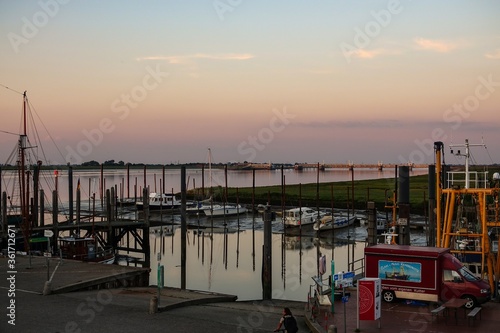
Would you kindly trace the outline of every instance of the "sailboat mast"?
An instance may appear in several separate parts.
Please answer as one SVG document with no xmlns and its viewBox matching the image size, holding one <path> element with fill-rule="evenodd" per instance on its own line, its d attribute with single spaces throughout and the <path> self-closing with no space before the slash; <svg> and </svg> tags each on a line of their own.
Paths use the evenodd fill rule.
<svg viewBox="0 0 500 333">
<path fill-rule="evenodd" d="M 210 195 L 212 195 L 212 177 L 211 160 L 211 150 L 212 149 L 208 148 L 208 154 L 209 170 L 209 174 L 210 188 L 209 193 L 210 191 Z"/>
<path fill-rule="evenodd" d="M 20 167 L 19 174 L 21 186 L 20 196 L 21 214 L 21 222 L 25 244 L 25 249 L 29 250 L 28 236 L 29 222 L 28 216 L 29 212 L 28 207 L 29 198 L 29 194 L 26 188 L 27 184 L 27 180 L 25 177 L 25 151 L 27 144 L 27 126 L 26 105 L 27 103 L 26 90 L 23 94 L 23 131 L 20 136 L 19 143 L 19 163 Z"/>
</svg>

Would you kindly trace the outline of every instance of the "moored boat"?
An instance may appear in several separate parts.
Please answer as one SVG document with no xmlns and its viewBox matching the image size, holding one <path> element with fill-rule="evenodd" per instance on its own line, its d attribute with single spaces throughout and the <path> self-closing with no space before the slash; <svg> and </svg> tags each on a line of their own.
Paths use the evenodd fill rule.
<svg viewBox="0 0 500 333">
<path fill-rule="evenodd" d="M 68 237 L 62 237 L 58 239 L 62 257 L 64 259 L 69 259 L 90 262 L 109 264 L 115 263 L 115 254 L 112 247 L 100 247 L 97 243 L 96 239 L 91 237 L 76 237 L 70 236 Z"/>
<path fill-rule="evenodd" d="M 209 206 L 211 207 L 206 207 L 203 211 L 206 216 L 210 217 L 220 217 L 225 216 L 236 215 L 241 214 L 247 212 L 247 209 L 239 204 L 235 205 L 231 204 L 221 205 L 222 204 L 218 204 L 214 205 Z"/>
<path fill-rule="evenodd" d="M 347 227 L 353 224 L 356 220 L 356 216 L 334 215 L 326 215 L 319 220 L 314 223 L 313 228 L 316 231 L 327 231 Z"/>
<path fill-rule="evenodd" d="M 305 207 L 301 208 L 295 208 L 289 209 L 285 211 L 284 224 L 286 228 L 290 228 L 302 226 L 311 225 L 323 217 L 325 213 L 320 211 Z"/>
<path fill-rule="evenodd" d="M 181 201 L 173 194 L 165 193 L 162 194 L 153 192 L 154 193 L 150 193 L 148 202 L 150 210 L 158 210 L 162 209 L 167 210 L 173 210 L 180 209 L 181 205 Z M 144 202 L 139 200 L 136 204 L 137 209 L 140 210 L 144 209 Z"/>
</svg>

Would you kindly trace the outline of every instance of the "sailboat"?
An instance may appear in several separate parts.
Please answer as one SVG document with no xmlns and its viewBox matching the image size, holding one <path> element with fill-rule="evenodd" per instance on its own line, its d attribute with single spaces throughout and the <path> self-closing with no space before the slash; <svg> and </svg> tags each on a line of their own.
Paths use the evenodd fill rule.
<svg viewBox="0 0 500 333">
<path fill-rule="evenodd" d="M 44 212 L 39 208 L 41 183 L 41 170 L 42 162 L 35 153 L 38 148 L 45 154 L 39 142 L 38 133 L 32 138 L 36 141 L 31 142 L 28 136 L 28 128 L 36 128 L 34 123 L 28 124 L 33 118 L 29 111 L 29 105 L 26 91 L 22 94 L 23 100 L 21 129 L 17 145 L 16 154 L 11 154 L 10 159 L 15 159 L 15 164 L 8 160 L 6 165 L 15 165 L 16 169 L 13 173 L 14 184 L 6 185 L 13 191 L 8 197 L 8 205 L 2 205 L 2 216 L 7 216 L 7 220 L 2 222 L 7 224 L 16 231 L 16 250 L 29 254 L 41 254 L 46 251 L 51 252 L 49 238 L 42 232 L 34 232 L 34 228 L 38 226 Z M 114 261 L 114 251 L 106 247 L 99 246 L 97 239 L 90 234 L 80 237 L 77 231 L 72 236 L 58 238 L 59 235 L 53 235 L 59 242 L 62 257 L 85 261 L 100 262 L 107 262 Z M 57 191 L 57 185 L 51 177 L 43 177 L 47 185 Z"/>
<path fill-rule="evenodd" d="M 247 209 L 239 204 L 230 204 L 226 203 L 220 204 L 213 204 L 213 201 L 208 204 L 202 205 L 204 206 L 198 209 L 203 211 L 206 216 L 211 217 L 221 217 L 233 215 L 238 215 L 247 212 Z M 208 148 L 209 173 L 210 183 L 210 193 L 212 190 L 212 174 L 211 163 L 212 161 L 211 150 L 212 149 Z"/>
<path fill-rule="evenodd" d="M 38 201 L 38 191 L 39 185 L 38 181 L 42 162 L 38 160 L 36 163 L 30 166 L 28 162 L 28 155 L 27 150 L 33 148 L 28 138 L 27 131 L 27 107 L 28 103 L 26 91 L 23 94 L 22 125 L 22 130 L 19 136 L 17 146 L 16 155 L 11 154 L 11 158 L 16 158 L 15 165 L 17 172 L 16 171 L 15 183 L 12 187 L 13 190 L 12 195 L 8 196 L 8 205 L 1 208 L 6 212 L 1 215 L 7 217 L 5 221 L 1 221 L 16 229 L 16 250 L 28 253 L 34 250 L 46 249 L 46 245 L 39 241 L 41 234 L 33 235 L 33 226 L 37 223 Z M 33 204 L 30 208 L 30 189 L 33 194 Z M 5 132 L 11 134 L 13 133 Z"/>
</svg>

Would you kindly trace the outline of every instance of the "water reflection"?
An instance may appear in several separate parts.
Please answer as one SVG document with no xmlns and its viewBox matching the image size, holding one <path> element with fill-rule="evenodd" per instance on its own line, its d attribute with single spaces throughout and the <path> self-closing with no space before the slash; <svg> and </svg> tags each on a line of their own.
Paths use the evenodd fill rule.
<svg viewBox="0 0 500 333">
<path fill-rule="evenodd" d="M 186 288 L 190 289 L 225 293 L 237 295 L 239 300 L 261 299 L 262 295 L 261 274 L 264 231 L 256 229 L 234 230 L 213 227 L 209 228 L 191 229 L 187 231 L 186 276 Z M 318 252 L 325 254 L 328 262 L 335 258 L 335 267 L 339 270 L 348 270 L 347 255 L 348 251 L 354 251 L 355 258 L 361 258 L 363 254 L 364 242 L 351 242 L 349 246 L 346 239 L 317 238 L 310 236 L 286 236 L 281 233 L 272 233 L 272 276 L 273 298 L 277 298 L 301 301 L 305 300 L 312 281 L 311 277 L 318 272 Z M 157 258 L 155 251 L 162 251 L 160 264 L 165 266 L 165 285 L 171 287 L 181 287 L 180 255 L 180 228 L 174 228 L 171 233 L 151 232 L 150 237 L 152 253 L 151 258 Z M 152 267 L 150 284 L 155 285 L 157 276 L 156 263 L 152 262 Z"/>
<path fill-rule="evenodd" d="M 186 261 L 186 289 L 217 292 L 237 295 L 239 300 L 262 299 L 262 286 L 261 279 L 264 236 L 262 219 L 244 215 L 228 219 L 213 219 L 193 217 L 188 218 Z M 281 222 L 274 222 L 272 228 L 272 298 L 305 301 L 310 287 L 313 283 L 312 277 L 318 274 L 318 260 L 320 253 L 326 256 L 327 270 L 323 278 L 327 278 L 331 273 L 329 267 L 333 257 L 337 272 L 361 269 L 361 262 L 356 262 L 363 257 L 367 231 L 364 225 L 336 230 L 334 235 L 329 233 L 326 237 L 316 237 L 314 233 L 305 231 L 301 236 L 284 236 Z M 163 229 L 151 228 L 150 238 L 152 263 L 150 285 L 156 285 L 157 277 L 157 252 L 161 251 L 160 264 L 165 266 L 165 286 L 181 288 L 181 231 L 179 226 L 164 226 Z M 412 232 L 412 242 L 421 242 L 425 238 L 424 231 Z M 178 221 L 178 217 L 174 217 L 174 221 Z"/>
</svg>

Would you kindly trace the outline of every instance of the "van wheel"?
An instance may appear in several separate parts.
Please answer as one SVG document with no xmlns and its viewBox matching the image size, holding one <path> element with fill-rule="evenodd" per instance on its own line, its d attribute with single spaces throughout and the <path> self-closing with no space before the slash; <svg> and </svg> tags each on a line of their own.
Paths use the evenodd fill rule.
<svg viewBox="0 0 500 333">
<path fill-rule="evenodd" d="M 384 291 L 382 295 L 385 302 L 390 303 L 394 301 L 396 297 L 392 291 Z"/>
<path fill-rule="evenodd" d="M 467 301 L 467 303 L 463 306 L 467 309 L 471 309 L 474 308 L 477 304 L 475 297 L 468 295 L 464 295 L 460 298 L 466 299 Z"/>
</svg>

